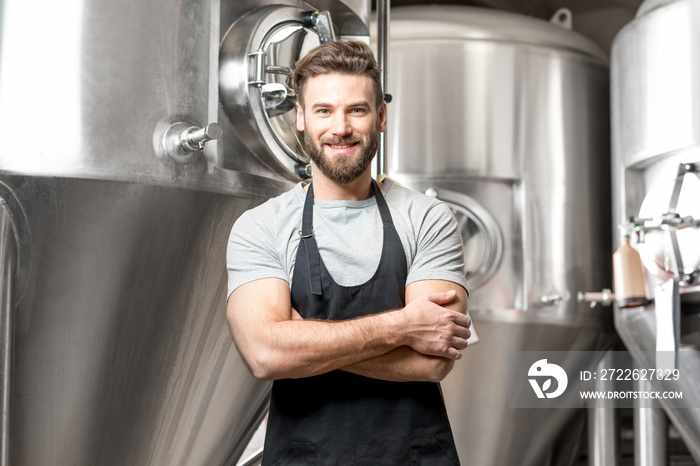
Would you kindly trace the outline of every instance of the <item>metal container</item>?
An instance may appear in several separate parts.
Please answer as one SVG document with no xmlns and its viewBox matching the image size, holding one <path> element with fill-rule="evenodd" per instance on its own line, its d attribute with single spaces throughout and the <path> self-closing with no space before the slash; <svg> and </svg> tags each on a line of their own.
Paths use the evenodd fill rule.
<svg viewBox="0 0 700 466">
<path fill-rule="evenodd" d="M 9 149 L 0 151 L 0 375 L 2 379 L 2 421 L 0 425 L 0 466 L 87 465 L 217 466 L 235 464 L 266 410 L 270 384 L 254 380 L 234 346 L 225 318 L 226 278 L 224 257 L 231 224 L 246 210 L 290 188 L 299 174 L 273 156 L 279 153 L 279 136 L 240 118 L 267 118 L 254 113 L 261 103 L 250 99 L 229 120 L 230 87 L 249 90 L 249 73 L 242 73 L 242 83 L 228 80 L 229 54 L 242 58 L 245 70 L 250 46 L 308 13 L 312 21 L 289 43 L 270 41 L 270 57 L 292 59 L 306 51 L 299 34 L 313 42 L 318 14 L 334 17 L 326 29 L 345 37 L 367 38 L 368 0 L 302 2 L 295 0 L 178 1 L 76 1 L 61 5 L 48 1 L 6 0 L 0 4 L 0 134 Z M 239 41 L 225 43 L 228 30 L 235 30 Z M 263 12 L 275 12 L 272 22 Z"/>
<path fill-rule="evenodd" d="M 652 0 L 642 4 L 634 20 L 619 32 L 613 44 L 611 63 L 611 79 L 613 150 L 614 221 L 622 223 L 629 217 L 637 217 L 638 245 L 647 269 L 647 285 L 656 302 L 642 309 L 616 311 L 616 327 L 625 344 L 641 366 L 654 367 L 661 361 L 650 361 L 648 355 L 662 348 L 675 354 L 675 365 L 681 370 L 684 401 L 689 406 L 700 406 L 699 379 L 700 363 L 698 318 L 700 314 L 700 259 L 698 243 L 700 239 L 700 214 L 697 201 L 700 188 L 700 54 L 700 1 Z M 662 402 L 666 413 L 678 429 L 695 460 L 700 463 L 700 416 L 697 409 L 671 409 Z"/>
<path fill-rule="evenodd" d="M 462 462 L 474 465 L 544 465 L 553 461 L 553 444 L 576 412 L 571 410 L 524 410 L 507 408 L 507 364 L 509 351 L 601 350 L 612 342 L 611 311 L 577 303 L 577 292 L 607 287 L 611 282 L 611 257 L 609 194 L 608 66 L 605 55 L 586 39 L 558 25 L 526 17 L 479 8 L 430 6 L 392 9 L 388 88 L 394 99 L 388 106 L 388 152 L 389 174 L 405 184 L 437 196 L 450 204 L 460 223 L 465 244 L 466 274 L 471 293 L 469 306 L 482 342 L 468 350 L 442 385 Z"/>
<path fill-rule="evenodd" d="M 221 129 L 211 123 L 218 118 L 219 1 L 79 1 L 67 2 L 4 0 L 0 7 L 0 136 L 7 144 L 0 154 L 0 205 L 2 213 L 2 379 L 3 415 L 0 464 L 17 466 L 54 465 L 233 465 L 265 410 L 267 385 L 253 379 L 234 347 L 225 319 L 225 247 L 231 225 L 243 211 L 291 187 L 279 177 L 264 177 L 223 169 L 221 148 L 207 140 L 221 135 Z M 241 151 L 234 155 L 255 160 L 250 152 Z"/>
<path fill-rule="evenodd" d="M 333 1 L 329 0 L 314 0 L 307 2 L 296 0 L 241 0 L 222 4 L 222 24 L 231 24 L 222 33 L 220 55 L 220 93 L 222 106 L 219 119 L 222 123 L 224 135 L 223 167 L 267 176 L 282 177 L 293 180 L 310 177 L 305 168 L 311 162 L 303 147 L 302 134 L 296 130 L 296 96 L 292 88 L 291 75 L 296 61 L 320 43 L 342 38 L 369 41 L 368 23 L 370 4 L 368 0 Z M 254 158 L 237 156 L 242 152 L 254 154 Z"/>
</svg>

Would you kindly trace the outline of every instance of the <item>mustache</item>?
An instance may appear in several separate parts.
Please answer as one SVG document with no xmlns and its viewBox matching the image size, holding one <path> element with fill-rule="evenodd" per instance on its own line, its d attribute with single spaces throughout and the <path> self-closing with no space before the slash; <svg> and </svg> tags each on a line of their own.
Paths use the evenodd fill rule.
<svg viewBox="0 0 700 466">
<path fill-rule="evenodd" d="M 325 144 L 338 145 L 347 144 L 362 143 L 361 139 L 356 137 L 350 136 L 345 137 L 332 137 L 322 138 L 320 141 L 321 144 Z"/>
</svg>

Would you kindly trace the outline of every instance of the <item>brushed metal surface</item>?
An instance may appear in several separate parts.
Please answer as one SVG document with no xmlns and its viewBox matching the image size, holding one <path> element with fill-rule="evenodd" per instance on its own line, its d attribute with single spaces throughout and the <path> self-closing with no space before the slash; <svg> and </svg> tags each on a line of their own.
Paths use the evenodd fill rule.
<svg viewBox="0 0 700 466">
<path fill-rule="evenodd" d="M 700 162 L 700 88 L 698 83 L 700 75 L 699 44 L 700 4 L 696 1 L 674 0 L 647 0 L 641 6 L 634 20 L 621 30 L 613 44 L 611 63 L 611 103 L 613 146 L 613 204 L 614 222 L 624 222 L 628 216 L 650 212 L 645 198 L 665 184 L 672 184 L 678 173 L 679 164 Z M 700 299 L 697 284 L 680 287 L 681 319 L 681 342 L 678 355 L 679 368 L 685 376 L 682 389 L 689 406 L 696 406 L 700 400 L 697 375 L 700 371 L 700 356 L 698 338 L 698 303 Z M 615 311 L 615 326 L 623 341 L 639 365 L 656 363 L 645 356 L 647 350 L 653 354 L 657 338 L 655 308 L 651 305 L 644 309 Z M 666 413 L 678 430 L 696 462 L 700 462 L 700 416 L 697 409 L 672 409 L 661 403 Z M 648 289 L 653 291 L 661 281 L 649 272 L 647 278 Z M 697 244 L 686 244 L 683 255 L 697 256 Z M 665 210 L 658 206 L 650 210 Z"/>
<path fill-rule="evenodd" d="M 175 5 L 168 1 L 160 0 L 138 3 L 128 0 L 80 0 L 67 5 L 44 0 L 37 2 L 3 1 L 0 97 L 0 137 L 23 142 L 17 150 L 1 151 L 0 168 L 18 173 L 55 176 L 138 176 L 142 178 L 186 179 L 207 164 L 204 156 L 191 168 L 176 169 L 174 162 L 160 159 L 154 154 L 153 135 L 161 123 L 185 120 L 204 126 L 210 118 L 210 46 L 212 35 L 210 2 L 186 0 Z"/>
<path fill-rule="evenodd" d="M 267 183 L 243 173 L 224 170 L 216 142 L 209 143 L 195 163 L 183 166 L 157 153 L 163 134 L 170 124 L 178 121 L 204 126 L 218 117 L 218 2 L 183 1 L 176 6 L 165 0 L 137 3 L 130 0 L 80 0 L 65 6 L 46 0 L 37 2 L 3 1 L 0 48 L 0 138 L 17 142 L 15 149 L 0 152 L 0 170 L 14 174 L 131 181 L 230 192 L 232 185 L 254 195 L 266 190 L 271 195 L 280 190 L 284 183 L 275 185 L 275 174 L 265 173 L 272 180 Z M 256 161 L 244 147 L 230 156 Z"/>
<path fill-rule="evenodd" d="M 604 401 L 597 400 L 590 403 L 587 407 L 587 445 L 588 465 L 593 466 L 621 466 L 621 452 L 620 409 L 606 407 Z M 595 370 L 597 374 L 607 367 L 612 367 L 614 359 L 612 352 L 607 352 L 599 362 Z M 594 386 L 596 390 L 606 391 L 614 388 L 614 381 L 596 379 Z"/>
<path fill-rule="evenodd" d="M 17 466 L 56 465 L 162 465 L 213 466 L 234 464 L 266 408 L 268 385 L 254 380 L 235 349 L 225 319 L 225 248 L 231 225 L 243 211 L 292 186 L 271 172 L 264 177 L 223 168 L 220 143 L 209 142 L 195 162 L 182 166 L 159 150 L 165 130 L 175 122 L 203 128 L 218 118 L 218 55 L 220 2 L 181 1 L 83 0 L 60 4 L 48 1 L 5 0 L 0 7 L 0 137 L 13 147 L 0 152 L 0 195 L 19 216 L 17 294 L 9 463 Z M 253 155 L 243 149 L 232 155 L 256 163 Z"/>
<path fill-rule="evenodd" d="M 586 329 L 549 324 L 516 322 L 510 323 L 481 319 L 474 314 L 474 318 L 481 339 L 480 343 L 464 351 L 463 357 L 442 383 L 443 391 L 461 462 L 466 465 L 508 465 L 539 466 L 549 464 L 547 460 L 556 439 L 577 410 L 573 409 L 522 409 L 508 408 L 507 390 L 508 384 L 507 369 L 509 351 L 579 351 L 602 350 L 610 343 L 610 334 L 592 328 Z"/>
<path fill-rule="evenodd" d="M 639 367 L 656 367 L 656 361 L 652 360 L 655 351 L 656 333 L 656 322 L 653 307 L 615 310 L 615 325 L 618 333 L 635 360 Z M 681 322 L 682 333 L 681 342 L 678 353 L 678 368 L 682 376 L 675 388 L 664 386 L 662 382 L 653 381 L 652 386 L 655 390 L 679 390 L 683 392 L 683 399 L 687 406 L 698 406 L 700 402 L 700 386 L 697 382 L 697 374 L 700 374 L 700 328 L 698 314 L 683 316 Z M 694 408 L 674 408 L 666 406 L 664 400 L 659 400 L 660 404 L 681 435 L 689 451 L 696 462 L 700 462 L 700 409 Z M 653 431 L 644 435 L 658 435 Z"/>
<path fill-rule="evenodd" d="M 502 17 L 516 25 L 512 15 L 469 8 L 397 8 L 393 15 L 390 90 L 396 98 L 389 106 L 391 176 L 422 190 L 431 185 L 465 193 L 483 205 L 499 223 L 506 245 L 501 266 L 494 279 L 499 289 L 474 290 L 469 308 L 484 311 L 519 309 L 576 325 L 597 315 L 570 297 L 579 291 L 610 286 L 610 250 L 608 90 L 607 65 L 585 49 L 553 48 L 543 39 L 539 46 L 512 41 L 515 27 L 501 41 L 492 33 L 478 39 L 479 19 L 489 15 L 488 25 Z M 428 24 L 447 20 L 448 29 L 418 29 L 412 36 L 407 25 L 417 25 L 420 18 Z M 561 302 L 543 303 L 542 298 L 555 294 L 562 296 Z M 450 39 L 449 32 L 462 26 L 469 32 Z M 542 29 L 560 29 L 543 21 Z"/>
<path fill-rule="evenodd" d="M 225 247 L 231 225 L 242 212 L 264 200 L 263 196 L 226 195 L 187 189 L 110 181 L 7 176 L 1 178 L 14 189 L 26 212 L 31 231 L 32 264 L 32 280 L 17 309 L 12 431 L 13 465 L 194 465 L 233 465 L 265 409 L 268 385 L 253 379 L 234 346 L 225 319 L 226 278 Z"/>
<path fill-rule="evenodd" d="M 669 464 L 669 422 L 665 412 L 655 400 L 635 400 L 634 421 L 634 450 L 635 466 L 651 466 Z M 650 381 L 639 380 L 634 384 L 639 391 L 650 391 L 654 388 Z"/>
<path fill-rule="evenodd" d="M 700 3 L 693 1 L 651 1 L 643 4 L 636 18 L 619 32 L 613 44 L 611 60 L 614 64 L 611 69 L 612 117 L 615 134 L 613 147 L 622 159 L 623 166 L 630 166 L 656 156 L 700 145 L 700 58 L 697 52 L 697 45 L 700 41 Z"/>
<path fill-rule="evenodd" d="M 389 175 L 421 191 L 431 187 L 466 194 L 489 212 L 503 235 L 503 249 L 500 264 L 489 280 L 471 290 L 469 306 L 482 342 L 466 350 L 463 359 L 443 383 L 446 402 L 462 462 L 473 465 L 542 465 L 551 462 L 554 441 L 576 410 L 508 410 L 506 370 L 508 351 L 544 350 L 602 350 L 614 340 L 610 309 L 592 308 L 576 302 L 576 292 L 610 287 L 611 276 L 608 66 L 603 54 L 585 39 L 549 23 L 484 9 L 434 6 L 397 8 L 392 11 L 389 92 L 395 97 L 389 107 Z"/>
<path fill-rule="evenodd" d="M 12 408 L 12 397 L 14 348 L 15 302 L 15 288 L 17 264 L 17 253 L 16 232 L 11 212 L 6 201 L 0 197 L 0 398 L 0 466 L 10 466 L 10 452 Z"/>
</svg>

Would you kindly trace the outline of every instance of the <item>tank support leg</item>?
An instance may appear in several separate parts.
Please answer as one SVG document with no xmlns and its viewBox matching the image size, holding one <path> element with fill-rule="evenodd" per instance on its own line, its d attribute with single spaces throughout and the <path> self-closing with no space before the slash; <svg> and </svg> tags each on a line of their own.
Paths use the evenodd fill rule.
<svg viewBox="0 0 700 466">
<path fill-rule="evenodd" d="M 634 415 L 634 466 L 664 466 L 669 464 L 668 445 L 668 419 L 665 413 L 656 400 L 641 400 L 635 400 Z M 638 381 L 638 390 L 651 390 L 652 386 L 649 381 Z"/>
<path fill-rule="evenodd" d="M 620 466 L 621 456 L 619 434 L 619 417 L 617 408 L 603 406 L 602 400 L 594 400 L 587 409 L 588 415 L 588 444 L 589 466 Z M 612 353 L 608 352 L 598 364 L 596 372 L 600 374 L 602 369 L 612 367 Z M 605 391 L 614 386 L 614 382 L 596 379 L 595 389 Z"/>
<path fill-rule="evenodd" d="M 0 373 L 2 379 L 0 389 L 1 405 L 0 444 L 0 466 L 10 466 L 10 435 L 12 392 L 12 376 L 14 333 L 14 298 L 13 293 L 17 254 L 14 230 L 11 217 L 3 200 L 0 199 L 0 347 L 1 354 L 0 363 Z"/>
</svg>

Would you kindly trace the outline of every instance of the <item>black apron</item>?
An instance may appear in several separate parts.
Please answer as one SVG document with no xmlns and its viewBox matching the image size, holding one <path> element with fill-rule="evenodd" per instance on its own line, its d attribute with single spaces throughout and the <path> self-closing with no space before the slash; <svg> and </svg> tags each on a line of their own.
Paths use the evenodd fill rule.
<svg viewBox="0 0 700 466">
<path fill-rule="evenodd" d="M 338 370 L 308 378 L 276 380 L 273 385 L 262 466 L 351 465 L 396 465 L 453 466 L 459 463 L 439 384 L 428 382 L 387 382 Z M 336 284 L 320 258 L 313 232 L 313 189 L 309 184 L 303 212 L 302 237 L 296 259 L 291 289 L 292 306 L 306 319 L 343 320 L 404 307 L 407 270 L 405 253 L 395 228 L 387 204 L 374 180 L 373 189 L 383 225 L 383 247 L 379 265 L 373 277 L 362 285 L 346 287 Z"/>
</svg>

